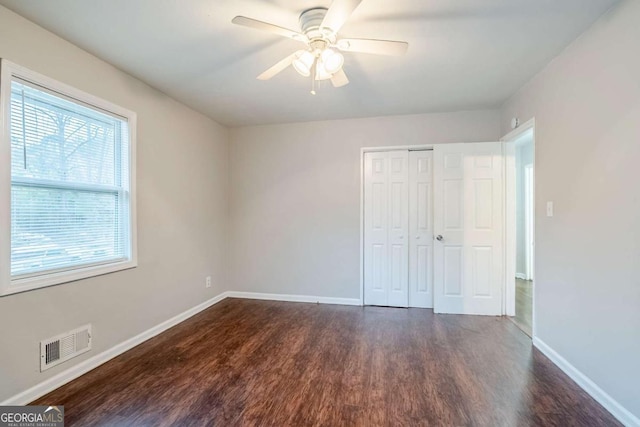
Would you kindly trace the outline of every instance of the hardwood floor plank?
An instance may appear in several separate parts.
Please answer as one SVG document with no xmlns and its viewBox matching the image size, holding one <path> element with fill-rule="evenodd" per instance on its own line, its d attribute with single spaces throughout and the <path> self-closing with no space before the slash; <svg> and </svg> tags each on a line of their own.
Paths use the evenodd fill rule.
<svg viewBox="0 0 640 427">
<path fill-rule="evenodd" d="M 532 348 L 531 342 L 511 321 L 501 318 L 433 314 L 432 310 L 336 306 L 249 300 L 227 299 L 118 357 L 34 402 L 38 404 L 65 404 L 66 425 L 93 426 L 133 425 L 166 426 L 425 426 L 518 426 L 522 425 L 595 426 L 615 426 L 619 423 L 538 351 Z"/>
</svg>

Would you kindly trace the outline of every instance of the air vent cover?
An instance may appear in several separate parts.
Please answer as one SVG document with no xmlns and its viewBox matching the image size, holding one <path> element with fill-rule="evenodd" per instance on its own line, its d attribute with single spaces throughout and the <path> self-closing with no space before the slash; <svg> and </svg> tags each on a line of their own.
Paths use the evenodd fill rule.
<svg viewBox="0 0 640 427">
<path fill-rule="evenodd" d="M 41 372 L 88 351 L 91 349 L 91 325 L 85 325 L 85 326 L 63 334 L 41 341 L 40 346 L 40 350 Z"/>
</svg>

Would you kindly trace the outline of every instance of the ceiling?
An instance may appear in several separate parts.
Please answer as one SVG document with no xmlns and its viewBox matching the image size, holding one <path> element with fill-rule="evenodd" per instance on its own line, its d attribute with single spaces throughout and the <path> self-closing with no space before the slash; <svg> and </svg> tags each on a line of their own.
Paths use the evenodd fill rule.
<svg viewBox="0 0 640 427">
<path fill-rule="evenodd" d="M 331 0 L 90 0 L 0 0 L 3 5 L 225 125 L 234 126 L 463 110 L 498 107 L 618 0 L 364 0 L 340 32 L 343 37 L 401 40 L 409 42 L 409 51 L 404 57 L 392 58 L 361 54 L 345 54 L 345 70 L 352 83 L 342 88 L 334 89 L 328 81 L 322 83 L 316 96 L 309 94 L 310 81 L 289 68 L 269 81 L 257 81 L 256 76 L 302 46 L 293 40 L 231 24 L 231 18 L 243 15 L 298 30 L 298 16 L 303 10 L 317 6 L 329 7 Z"/>
</svg>

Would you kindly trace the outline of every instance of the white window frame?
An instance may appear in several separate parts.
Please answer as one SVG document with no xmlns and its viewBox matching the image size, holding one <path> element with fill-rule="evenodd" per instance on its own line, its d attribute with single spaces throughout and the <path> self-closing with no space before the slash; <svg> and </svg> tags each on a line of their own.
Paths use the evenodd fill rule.
<svg viewBox="0 0 640 427">
<path fill-rule="evenodd" d="M 4 59 L 0 59 L 0 296 L 8 295 L 60 284 L 137 267 L 136 185 L 136 113 L 70 86 L 30 70 Z M 93 265 L 85 265 L 60 271 L 45 272 L 41 275 L 11 279 L 11 161 L 10 118 L 11 82 L 13 78 L 18 78 L 32 83 L 87 105 L 122 117 L 128 121 L 129 137 L 129 164 L 130 186 L 129 192 L 130 255 L 129 259 L 108 263 Z"/>
</svg>

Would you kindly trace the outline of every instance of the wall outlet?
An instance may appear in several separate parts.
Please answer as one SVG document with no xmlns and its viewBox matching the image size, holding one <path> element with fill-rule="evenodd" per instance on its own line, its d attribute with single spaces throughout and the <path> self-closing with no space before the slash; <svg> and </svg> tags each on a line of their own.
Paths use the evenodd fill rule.
<svg viewBox="0 0 640 427">
<path fill-rule="evenodd" d="M 205 280 L 205 287 L 207 288 L 211 288 L 212 284 L 212 280 L 211 276 L 207 276 Z"/>
</svg>

